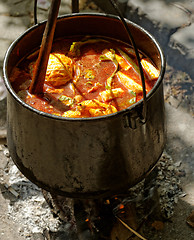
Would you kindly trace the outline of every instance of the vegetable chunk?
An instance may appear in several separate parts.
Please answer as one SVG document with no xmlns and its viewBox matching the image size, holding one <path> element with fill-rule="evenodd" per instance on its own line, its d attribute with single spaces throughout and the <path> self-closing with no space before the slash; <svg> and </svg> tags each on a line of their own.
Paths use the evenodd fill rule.
<svg viewBox="0 0 194 240">
<path fill-rule="evenodd" d="M 119 66 L 125 70 L 128 70 L 133 66 L 128 62 L 122 57 L 116 54 L 115 55 L 116 59 L 118 62 Z"/>
<path fill-rule="evenodd" d="M 81 52 L 80 48 L 84 45 L 89 44 L 94 44 L 100 42 L 104 42 L 108 43 L 108 41 L 98 38 L 100 39 L 88 39 L 81 41 L 75 42 L 74 41 L 70 47 L 69 54 L 69 55 L 73 57 L 79 57 L 81 53 Z"/>
<path fill-rule="evenodd" d="M 143 90 L 142 86 L 134 81 L 134 80 L 130 78 L 130 77 L 119 71 L 118 71 L 116 75 L 117 75 L 121 83 L 127 88 L 131 90 L 136 93 L 141 93 Z"/>
<path fill-rule="evenodd" d="M 70 110 L 68 111 L 67 111 L 61 116 L 66 117 L 77 118 L 81 116 L 81 112 L 79 111 L 74 111 Z"/>
<path fill-rule="evenodd" d="M 100 116 L 110 114 L 118 111 L 117 110 L 114 106 L 111 106 L 113 105 L 103 103 L 95 99 L 93 100 L 89 100 L 83 101 L 80 105 L 83 109 L 84 110 L 89 112 L 93 117 L 96 116 Z"/>
<path fill-rule="evenodd" d="M 143 67 L 143 68 L 148 75 L 150 81 L 151 80 L 156 80 L 159 76 L 159 72 L 160 74 L 159 70 L 154 67 L 153 64 L 152 65 L 148 59 L 143 59 L 142 58 L 141 63 Z"/>
<path fill-rule="evenodd" d="M 105 102 L 121 96 L 122 94 L 123 92 L 124 94 L 124 90 L 120 88 L 117 88 L 113 89 L 100 92 L 99 96 L 99 100 Z"/>
<path fill-rule="evenodd" d="M 135 71 L 137 73 L 140 75 L 140 71 L 138 66 L 136 64 L 132 59 L 133 58 L 131 58 L 124 52 L 120 49 L 119 48 L 117 49 L 118 51 L 121 55 L 132 67 Z"/>
<path fill-rule="evenodd" d="M 51 54 L 50 54 L 48 63 L 46 75 L 45 80 L 47 83 L 53 86 L 57 87 L 65 84 L 73 79 L 73 63 L 71 59 L 63 54 L 53 53 Z"/>
</svg>

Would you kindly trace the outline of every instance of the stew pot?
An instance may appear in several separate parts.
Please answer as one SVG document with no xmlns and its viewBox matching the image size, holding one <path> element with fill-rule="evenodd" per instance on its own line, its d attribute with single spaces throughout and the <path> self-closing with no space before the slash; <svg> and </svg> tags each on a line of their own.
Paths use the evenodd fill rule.
<svg viewBox="0 0 194 240">
<path fill-rule="evenodd" d="M 20 59 L 38 48 L 40 45 L 45 25 L 45 21 L 29 29 L 11 45 L 6 54 L 4 64 L 4 78 L 5 84 L 8 90 L 7 105 L 8 119 L 8 135 L 7 137 L 10 154 L 14 162 L 23 174 L 34 183 L 46 190 L 59 195 L 64 195 L 68 197 L 91 198 L 107 197 L 124 191 L 143 179 L 146 175 L 155 165 L 163 151 L 165 142 L 165 122 L 164 109 L 163 86 L 162 82 L 165 69 L 165 59 L 161 49 L 157 42 L 149 33 L 139 26 L 130 21 L 126 20 L 128 26 L 132 34 L 137 47 L 150 57 L 160 70 L 160 76 L 155 86 L 147 95 L 147 118 L 145 123 L 141 121 L 143 105 L 144 104 L 142 100 L 130 107 L 119 112 L 109 115 L 100 117 L 79 119 L 58 117 L 37 110 L 28 105 L 21 100 L 14 91 L 9 81 L 10 72 Z M 113 15 L 101 14 L 85 14 L 84 13 L 66 15 L 58 18 L 55 34 L 55 39 L 67 36 L 80 35 L 97 35 L 106 36 L 128 42 L 129 40 L 125 30 L 119 18 Z"/>
</svg>

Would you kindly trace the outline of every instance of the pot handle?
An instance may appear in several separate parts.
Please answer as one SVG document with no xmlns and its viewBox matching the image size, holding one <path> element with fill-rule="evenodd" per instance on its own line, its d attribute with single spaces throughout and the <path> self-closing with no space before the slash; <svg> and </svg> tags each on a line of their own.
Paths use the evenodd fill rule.
<svg viewBox="0 0 194 240">
<path fill-rule="evenodd" d="M 131 32 L 120 10 L 115 1 L 116 0 L 109 0 L 109 1 L 112 5 L 116 11 L 125 29 L 133 47 L 136 55 L 136 60 L 137 58 L 138 65 L 140 72 L 141 79 L 143 90 L 143 107 L 142 114 L 138 116 L 139 122 L 140 120 L 142 124 L 146 123 L 147 117 L 147 100 L 146 93 L 145 80 L 142 66 L 138 50 L 136 46 L 136 44 L 133 37 Z"/>
<path fill-rule="evenodd" d="M 125 29 L 133 47 L 135 52 L 140 72 L 141 79 L 143 90 L 143 108 L 141 116 L 139 116 L 139 120 L 144 124 L 146 122 L 147 118 L 147 103 L 146 92 L 144 75 L 138 50 L 135 43 L 134 39 L 128 26 L 122 14 L 115 1 L 116 0 L 108 0 L 116 11 Z M 79 0 L 72 0 L 72 13 L 78 13 L 79 11 Z M 34 23 L 37 24 L 37 0 L 34 0 Z"/>
<path fill-rule="evenodd" d="M 127 33 L 135 52 L 140 72 L 141 79 L 143 90 L 143 106 L 142 115 L 141 113 L 138 117 L 138 121 L 139 121 L 143 124 L 146 122 L 147 118 L 147 102 L 146 93 L 145 80 L 140 58 L 138 50 L 135 43 L 134 39 L 128 26 L 122 14 L 115 1 L 116 0 L 109 0 L 109 1 L 112 5 L 116 11 Z M 79 11 L 79 0 L 72 0 L 72 13 L 78 13 Z"/>
</svg>

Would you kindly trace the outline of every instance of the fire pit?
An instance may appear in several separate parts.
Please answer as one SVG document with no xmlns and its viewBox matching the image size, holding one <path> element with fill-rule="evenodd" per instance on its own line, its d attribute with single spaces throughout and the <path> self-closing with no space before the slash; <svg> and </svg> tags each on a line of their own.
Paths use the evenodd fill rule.
<svg viewBox="0 0 194 240">
<path fill-rule="evenodd" d="M 165 131 L 163 86 L 162 82 L 165 69 L 165 61 L 162 51 L 153 36 L 137 25 L 120 17 L 104 14 L 81 14 L 77 13 L 60 17 L 57 21 L 54 39 L 62 38 L 66 36 L 88 35 L 116 38 L 127 43 L 131 33 L 131 41 L 152 60 L 160 72 L 159 78 L 151 91 L 141 100 L 127 109 L 105 116 L 81 119 L 70 119 L 56 116 L 41 112 L 24 103 L 13 90 L 9 80 L 12 69 L 25 55 L 39 47 L 46 22 L 44 22 L 29 29 L 11 45 L 6 55 L 4 65 L 4 77 L 6 86 L 9 92 L 8 97 L 8 146 L 12 159 L 23 174 L 34 183 L 43 189 L 44 195 L 51 207 L 57 207 L 57 211 L 61 212 L 66 221 L 75 225 L 79 239 L 110 239 L 116 239 L 121 233 L 120 226 L 124 226 L 126 231 L 130 230 L 144 240 L 136 231 L 138 225 L 133 205 L 127 200 L 129 188 L 141 181 L 153 168 L 163 152 L 165 141 Z M 114 225 L 118 220 L 120 225 Z M 131 230 L 129 225 L 133 227 Z"/>
<path fill-rule="evenodd" d="M 153 89 L 147 94 L 146 101 L 146 106 L 143 100 L 141 100 L 127 109 L 105 116 L 92 118 L 78 119 L 69 119 L 48 114 L 37 110 L 24 103 L 13 90 L 9 80 L 10 73 L 14 65 L 27 54 L 40 45 L 42 34 L 45 26 L 45 22 L 33 27 L 28 30 L 11 45 L 6 55 L 4 65 L 4 74 L 5 84 L 8 90 L 8 146 L 13 160 L 23 174 L 36 184 L 47 191 L 68 197 L 83 198 L 99 198 L 106 197 L 123 192 L 143 179 L 155 165 L 163 151 L 165 142 L 165 131 L 163 86 L 162 82 L 165 68 L 165 60 L 161 49 L 156 41 L 150 34 L 140 27 L 126 19 L 126 22 L 132 34 L 137 47 L 143 51 L 153 61 L 160 71 L 160 75 Z M 130 41 L 122 23 L 118 17 L 104 14 L 72 14 L 58 18 L 55 34 L 55 40 L 64 36 L 64 34 L 68 36 L 83 34 L 97 35 L 117 38 L 125 42 Z M 145 107 L 146 109 L 146 119 L 143 118 Z"/>
<path fill-rule="evenodd" d="M 43 235 L 48 239 L 55 239 L 59 236 L 69 240 L 77 240 L 79 236 L 86 236 L 90 239 L 101 236 L 108 236 L 104 239 L 115 239 L 114 236 L 117 236 L 119 240 L 125 239 L 134 234 L 118 220 L 117 215 L 129 227 L 148 239 L 152 239 L 153 227 L 157 230 L 159 226 L 162 228 L 162 224 L 167 220 L 172 217 L 175 206 L 179 198 L 184 196 L 180 186 L 180 178 L 182 171 L 168 154 L 164 153 L 158 162 L 157 167 L 147 179 L 141 182 L 132 188 L 125 192 L 125 195 L 114 196 L 110 199 L 104 199 L 94 200 L 88 199 L 75 201 L 75 210 L 76 214 L 74 216 L 74 199 L 70 199 L 63 196 L 55 195 L 40 189 L 35 185 L 29 181 L 21 174 L 13 163 L 9 156 L 9 151 L 4 146 L 2 150 L 7 158 L 7 165 L 3 172 L 3 178 L 6 183 L 6 187 L 12 196 L 10 204 L 8 206 L 8 215 L 10 219 L 17 223 L 19 230 L 19 234 L 29 240 L 40 239 L 44 239 Z M 45 199 L 49 203 L 49 207 L 45 203 Z"/>
<path fill-rule="evenodd" d="M 126 220 L 131 223 L 124 227 L 129 228 L 131 224 L 137 230 L 136 214 L 132 205 L 126 199 L 128 189 L 142 180 L 153 168 L 163 152 L 165 141 L 165 132 L 163 86 L 162 82 L 165 69 L 165 59 L 159 45 L 151 35 L 139 26 L 123 18 L 105 14 L 76 14 L 64 15 L 57 20 L 54 39 L 64 38 L 66 36 L 88 35 L 115 38 L 125 42 L 131 41 L 133 46 L 144 52 L 154 63 L 160 71 L 159 77 L 154 87 L 146 96 L 144 91 L 144 98 L 130 107 L 113 114 L 99 117 L 80 119 L 66 118 L 48 114 L 35 109 L 23 102 L 14 91 L 9 80 L 12 69 L 22 58 L 39 47 L 46 22 L 36 25 L 28 30 L 11 45 L 6 55 L 4 65 L 4 74 L 5 84 L 8 90 L 8 146 L 12 159 L 23 174 L 34 183 L 43 189 L 44 196 L 49 203 L 54 203 L 63 214 L 68 222 L 75 223 L 79 239 L 109 238 L 111 233 L 113 239 L 117 239 L 117 234 L 122 234 L 114 222 L 118 221 L 123 225 L 127 224 L 122 219 Z M 74 5 L 73 10 L 77 12 L 77 5 Z M 128 221 L 132 216 L 132 222 Z M 109 1 L 115 5 L 114 1 Z"/>
</svg>

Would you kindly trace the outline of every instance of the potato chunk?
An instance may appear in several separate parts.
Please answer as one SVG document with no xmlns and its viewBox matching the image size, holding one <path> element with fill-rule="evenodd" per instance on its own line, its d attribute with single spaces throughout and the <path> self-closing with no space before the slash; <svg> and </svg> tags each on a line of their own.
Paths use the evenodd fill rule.
<svg viewBox="0 0 194 240">
<path fill-rule="evenodd" d="M 68 111 L 67 111 L 61 116 L 66 117 L 77 118 L 81 116 L 81 112 L 79 111 L 74 111 L 70 110 Z"/>
<path fill-rule="evenodd" d="M 147 59 L 143 59 L 142 58 L 141 63 L 143 67 L 143 68 L 147 74 L 149 78 L 149 80 L 156 80 L 159 76 L 160 73 L 158 69 L 154 67 L 152 63 L 149 63 L 151 62 Z"/>
<path fill-rule="evenodd" d="M 128 62 L 122 57 L 116 54 L 115 55 L 116 59 L 118 62 L 119 66 L 125 70 L 128 70 L 133 66 Z"/>
<path fill-rule="evenodd" d="M 45 80 L 48 84 L 49 84 L 56 87 L 59 86 L 66 84 L 69 81 L 73 79 L 73 63 L 71 59 L 63 54 L 56 53 L 52 53 L 51 55 L 50 53 L 47 69 Z"/>
<path fill-rule="evenodd" d="M 92 117 L 95 117 L 104 115 L 103 111 L 100 109 L 95 109 L 91 108 L 93 109 L 89 109 L 89 112 Z"/>
<path fill-rule="evenodd" d="M 124 91 L 123 89 L 119 88 L 114 88 L 116 89 L 106 90 L 99 93 L 99 100 L 104 102 L 109 101 L 113 99 L 121 96 Z"/>
<path fill-rule="evenodd" d="M 86 111 L 88 111 L 91 115 L 91 116 L 95 117 L 93 116 L 100 116 L 110 114 L 118 111 L 117 110 L 114 106 L 113 106 L 110 104 L 106 104 L 101 102 L 97 100 L 86 100 L 81 103 L 81 107 Z"/>
<path fill-rule="evenodd" d="M 119 71 L 118 70 L 117 75 L 120 81 L 124 86 L 130 90 L 131 90 L 136 93 L 141 93 L 143 90 L 142 86 L 134 81 L 134 80 L 130 78 L 130 77 Z"/>
</svg>

